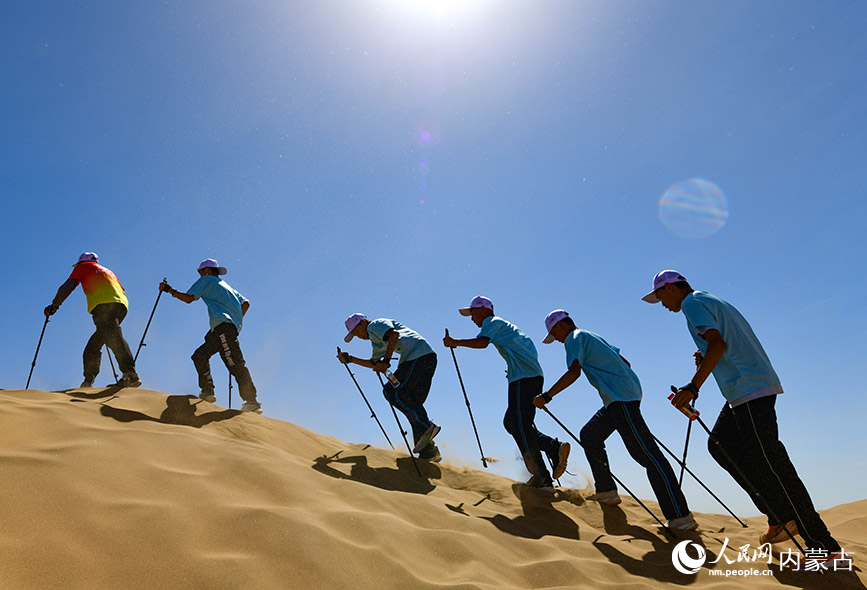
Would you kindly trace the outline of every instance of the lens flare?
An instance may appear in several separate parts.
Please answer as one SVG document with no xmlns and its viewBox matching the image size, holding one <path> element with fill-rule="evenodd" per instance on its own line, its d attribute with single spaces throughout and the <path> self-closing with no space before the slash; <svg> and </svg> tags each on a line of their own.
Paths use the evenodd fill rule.
<svg viewBox="0 0 867 590">
<path fill-rule="evenodd" d="M 676 236 L 687 239 L 702 239 L 711 236 L 724 226 L 728 217 L 728 206 L 726 196 L 718 186 L 710 181 L 698 178 L 694 178 L 669 187 L 659 201 L 659 217 L 663 224 Z"/>
<path fill-rule="evenodd" d="M 417 144 L 421 147 L 428 148 L 438 144 L 441 136 L 439 126 L 435 121 L 429 120 L 421 121 L 414 127 L 413 136 Z"/>
</svg>

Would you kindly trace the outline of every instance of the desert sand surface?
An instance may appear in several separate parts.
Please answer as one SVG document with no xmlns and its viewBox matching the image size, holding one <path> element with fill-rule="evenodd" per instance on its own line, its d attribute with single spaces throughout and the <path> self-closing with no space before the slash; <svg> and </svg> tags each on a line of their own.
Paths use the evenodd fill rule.
<svg viewBox="0 0 867 590">
<path fill-rule="evenodd" d="M 0 390 L 0 589 L 345 588 L 361 589 L 664 588 L 684 585 L 705 588 L 865 588 L 863 564 L 867 558 L 867 499 L 821 512 L 834 535 L 854 558 L 853 570 L 824 573 L 781 571 L 777 564 L 737 562 L 739 547 L 750 543 L 752 553 L 765 524 L 763 518 L 749 518 L 745 530 L 729 515 L 695 513 L 701 530 L 669 539 L 654 520 L 628 495 L 620 506 L 608 508 L 582 501 L 579 491 L 567 490 L 552 494 L 527 490 L 500 476 L 447 464 L 420 463 L 421 478 L 406 453 L 341 441 L 286 422 L 221 408 L 194 398 L 144 390 L 108 388 L 58 392 Z M 671 563 L 672 548 L 685 539 L 705 547 L 709 561 L 694 575 L 678 573 Z M 742 575 L 730 572 L 754 568 L 766 574 Z M 644 502 L 661 519 L 657 504 Z M 719 556 L 725 538 L 729 547 Z"/>
</svg>

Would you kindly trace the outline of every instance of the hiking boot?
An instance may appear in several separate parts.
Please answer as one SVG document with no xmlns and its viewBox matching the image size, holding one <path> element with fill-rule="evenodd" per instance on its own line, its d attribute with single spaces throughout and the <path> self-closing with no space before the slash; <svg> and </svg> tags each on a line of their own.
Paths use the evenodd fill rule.
<svg viewBox="0 0 867 590">
<path fill-rule="evenodd" d="M 543 479 L 537 475 L 534 475 L 526 482 L 529 487 L 536 489 L 547 491 L 555 491 L 553 480 L 549 477 L 545 479 Z"/>
<path fill-rule="evenodd" d="M 556 457 L 556 460 L 552 459 L 553 468 L 552 477 L 555 480 L 560 478 L 565 473 L 567 465 L 567 460 L 569 456 L 571 448 L 570 444 L 567 442 L 563 442 L 559 444 L 558 453 Z"/>
<path fill-rule="evenodd" d="M 247 401 L 241 406 L 240 411 L 243 412 L 253 412 L 257 414 L 262 414 L 261 405 L 256 401 Z"/>
<path fill-rule="evenodd" d="M 423 434 L 419 438 L 416 442 L 412 452 L 417 453 L 422 449 L 432 442 L 435 437 L 440 431 L 441 427 L 433 423 L 432 423 Z"/>
<path fill-rule="evenodd" d="M 684 516 L 667 521 L 666 525 L 668 529 L 682 531 L 692 531 L 698 529 L 698 524 L 691 512 Z"/>
<path fill-rule="evenodd" d="M 759 544 L 763 544 L 767 543 L 774 544 L 788 540 L 789 536 L 784 529 L 783 525 L 769 525 L 767 531 L 759 537 Z M 785 528 L 790 532 L 792 537 L 798 535 L 798 530 L 794 519 L 786 523 Z"/>
<path fill-rule="evenodd" d="M 213 391 L 202 391 L 198 397 L 204 401 L 211 403 L 216 403 L 217 399 Z"/>
<path fill-rule="evenodd" d="M 95 380 L 86 378 L 85 379 L 78 388 L 92 388 Z"/>
<path fill-rule="evenodd" d="M 617 490 L 609 490 L 611 491 L 597 492 L 585 497 L 586 500 L 594 501 L 604 505 L 613 506 L 621 503 L 621 499 L 618 494 Z"/>
<path fill-rule="evenodd" d="M 438 463 L 442 460 L 442 456 L 439 450 L 434 443 L 430 443 L 418 453 L 418 458 L 424 460 L 432 462 Z"/>
<path fill-rule="evenodd" d="M 121 377 L 115 385 L 121 387 L 136 388 L 140 387 L 142 383 L 137 373 L 133 370 L 126 373 Z"/>
</svg>

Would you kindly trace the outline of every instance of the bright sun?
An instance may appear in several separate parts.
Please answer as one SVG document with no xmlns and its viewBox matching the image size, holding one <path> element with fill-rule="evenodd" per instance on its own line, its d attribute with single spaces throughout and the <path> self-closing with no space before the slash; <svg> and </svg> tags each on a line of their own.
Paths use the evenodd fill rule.
<svg viewBox="0 0 867 590">
<path fill-rule="evenodd" d="M 483 8 L 489 4 L 491 0 L 394 0 L 394 5 L 406 13 L 416 18 L 430 19 L 436 21 L 455 20 L 469 18 L 482 12 Z"/>
</svg>

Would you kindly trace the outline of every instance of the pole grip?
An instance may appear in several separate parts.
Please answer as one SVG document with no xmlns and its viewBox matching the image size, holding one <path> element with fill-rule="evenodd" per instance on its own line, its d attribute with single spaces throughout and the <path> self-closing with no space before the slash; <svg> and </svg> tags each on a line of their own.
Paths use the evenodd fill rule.
<svg viewBox="0 0 867 590">
<path fill-rule="evenodd" d="M 694 409 L 687 406 L 688 407 L 678 408 L 683 414 L 689 418 L 689 420 L 694 421 L 700 415 L 699 411 Z M 668 396 L 667 400 L 672 400 L 675 396 L 677 389 L 675 386 L 671 386 L 672 393 Z"/>
</svg>

